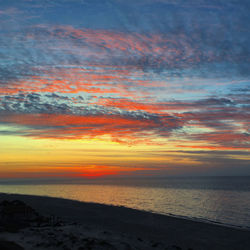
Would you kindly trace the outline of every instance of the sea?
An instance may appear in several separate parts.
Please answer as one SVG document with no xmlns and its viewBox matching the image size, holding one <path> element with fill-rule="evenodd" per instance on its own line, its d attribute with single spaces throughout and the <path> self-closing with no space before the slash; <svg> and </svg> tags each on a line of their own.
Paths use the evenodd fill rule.
<svg viewBox="0 0 250 250">
<path fill-rule="evenodd" d="M 118 206 L 122 206 L 166 215 L 219 224 L 250 229 L 250 175 L 243 177 L 173 177 L 151 178 L 123 178 L 99 180 L 84 180 L 58 182 L 42 183 L 37 182 L 9 183 L 0 183 L 0 192 L 5 193 L 28 194 L 64 198 L 87 202 L 91 202 Z"/>
</svg>

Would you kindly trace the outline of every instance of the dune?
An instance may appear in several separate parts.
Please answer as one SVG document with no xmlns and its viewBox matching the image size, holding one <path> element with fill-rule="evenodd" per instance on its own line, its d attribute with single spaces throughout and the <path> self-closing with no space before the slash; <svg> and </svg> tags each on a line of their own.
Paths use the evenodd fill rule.
<svg viewBox="0 0 250 250">
<path fill-rule="evenodd" d="M 39 196 L 11 194 L 0 193 L 0 249 L 70 249 L 140 249 L 144 250 L 149 249 L 182 250 L 221 250 L 250 250 L 250 230 L 243 228 L 235 228 L 223 225 L 219 225 L 181 218 L 163 215 L 122 207 L 100 204 L 88 203 L 65 199 Z"/>
</svg>

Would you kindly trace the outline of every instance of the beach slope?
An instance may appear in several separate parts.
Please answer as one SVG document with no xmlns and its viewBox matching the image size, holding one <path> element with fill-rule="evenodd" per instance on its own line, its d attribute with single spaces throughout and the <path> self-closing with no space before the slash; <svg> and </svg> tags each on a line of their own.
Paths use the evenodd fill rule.
<svg viewBox="0 0 250 250">
<path fill-rule="evenodd" d="M 15 248 L 10 248 L 6 247 L 6 249 L 100 249 L 139 249 L 200 250 L 225 250 L 250 250 L 250 231 L 245 229 L 241 229 L 201 222 L 185 219 L 151 213 L 123 207 L 119 207 L 92 203 L 87 203 L 57 198 L 26 195 L 8 194 L 0 193 L 0 203 L 10 207 L 11 202 L 17 200 L 18 205 L 24 207 L 25 216 L 21 215 L 22 221 L 11 216 L 11 223 L 17 221 L 21 226 L 15 230 L 2 227 L 0 231 L 0 249 L 2 244 L 17 244 Z M 2 215 L 2 221 L 9 223 L 7 218 Z M 27 216 L 28 220 L 24 220 Z"/>
</svg>

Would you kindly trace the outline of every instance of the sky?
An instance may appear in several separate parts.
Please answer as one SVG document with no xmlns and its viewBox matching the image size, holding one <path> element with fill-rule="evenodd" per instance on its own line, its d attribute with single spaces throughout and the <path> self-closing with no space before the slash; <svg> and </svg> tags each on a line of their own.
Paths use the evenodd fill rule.
<svg viewBox="0 0 250 250">
<path fill-rule="evenodd" d="M 250 124 L 250 2 L 246 0 L 69 0 L 0 0 L 0 178 L 79 178 L 175 176 L 190 175 L 250 175 L 250 158 L 249 154 Z"/>
</svg>

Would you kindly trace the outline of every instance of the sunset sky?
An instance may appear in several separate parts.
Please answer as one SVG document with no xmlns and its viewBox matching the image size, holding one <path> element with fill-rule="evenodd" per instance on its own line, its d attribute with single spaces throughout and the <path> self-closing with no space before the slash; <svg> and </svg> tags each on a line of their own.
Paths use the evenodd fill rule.
<svg viewBox="0 0 250 250">
<path fill-rule="evenodd" d="M 66 0 L 0 0 L 0 178 L 68 178 L 79 177 L 86 178 L 110 176 L 161 176 L 184 175 L 250 175 L 250 158 L 249 154 L 250 128 L 250 2 L 245 0 Z"/>
</svg>

